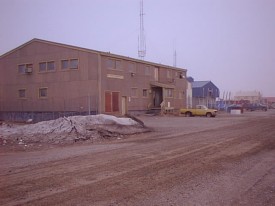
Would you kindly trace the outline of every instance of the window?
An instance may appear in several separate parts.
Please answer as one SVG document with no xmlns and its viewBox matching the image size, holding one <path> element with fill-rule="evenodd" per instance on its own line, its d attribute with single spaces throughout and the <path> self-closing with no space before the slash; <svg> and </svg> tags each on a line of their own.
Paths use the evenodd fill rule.
<svg viewBox="0 0 275 206">
<path fill-rule="evenodd" d="M 185 77 L 184 73 L 180 72 L 179 73 L 179 78 L 181 79 L 185 78 Z"/>
<path fill-rule="evenodd" d="M 78 69 L 79 65 L 79 60 L 77 59 L 70 59 L 68 60 L 61 60 L 61 68 L 62 70 L 71 69 Z"/>
<path fill-rule="evenodd" d="M 68 69 L 69 67 L 69 60 L 61 60 L 61 69 Z"/>
<path fill-rule="evenodd" d="M 39 63 L 39 72 L 54 71 L 55 69 L 55 62 L 53 61 L 49 61 L 51 62 L 43 62 Z"/>
<path fill-rule="evenodd" d="M 26 98 L 26 90 L 24 89 L 19 89 L 18 92 L 18 97 L 21 98 Z"/>
<path fill-rule="evenodd" d="M 107 67 L 110 69 L 122 70 L 122 62 L 119 60 L 112 59 L 108 59 L 107 63 Z"/>
<path fill-rule="evenodd" d="M 115 60 L 113 59 L 108 59 L 107 63 L 107 67 L 111 69 L 115 69 Z"/>
<path fill-rule="evenodd" d="M 55 66 L 54 61 L 50 61 L 52 62 L 48 62 L 47 65 L 47 70 L 50 71 L 55 70 Z"/>
<path fill-rule="evenodd" d="M 165 90 L 166 92 L 166 97 L 173 97 L 173 89 L 167 89 Z"/>
<path fill-rule="evenodd" d="M 42 72 L 46 71 L 47 64 L 45 63 L 47 62 L 41 62 L 43 63 L 39 63 L 39 71 Z"/>
<path fill-rule="evenodd" d="M 116 69 L 122 69 L 122 65 L 121 61 L 117 60 L 115 61 L 116 67 Z"/>
<path fill-rule="evenodd" d="M 183 73 L 181 72 L 175 72 L 175 76 L 176 78 L 180 78 L 181 79 L 185 77 Z"/>
<path fill-rule="evenodd" d="M 146 66 L 145 69 L 145 74 L 146 76 L 150 76 L 150 66 Z"/>
<path fill-rule="evenodd" d="M 137 90 L 137 88 L 131 88 L 131 97 L 138 97 Z"/>
<path fill-rule="evenodd" d="M 167 70 L 167 78 L 172 78 L 172 71 L 171 70 Z"/>
<path fill-rule="evenodd" d="M 213 97 L 213 89 L 212 88 L 208 88 L 208 95 L 209 97 Z"/>
<path fill-rule="evenodd" d="M 48 95 L 48 91 L 47 90 L 49 89 L 45 88 L 39 88 L 39 98 L 46 98 Z"/>
<path fill-rule="evenodd" d="M 159 70 L 156 66 L 154 69 L 154 79 L 155 81 L 159 81 Z"/>
<path fill-rule="evenodd" d="M 32 71 L 33 65 L 34 64 L 26 64 L 26 68 L 29 69 L 31 69 Z"/>
<path fill-rule="evenodd" d="M 22 65 L 18 65 L 18 73 L 21 74 L 31 73 L 33 68 L 33 64 L 20 64 Z"/>
<path fill-rule="evenodd" d="M 129 62 L 128 66 L 129 70 L 129 72 L 134 73 L 136 73 L 136 64 L 132 62 Z"/>
<path fill-rule="evenodd" d="M 143 89 L 143 97 L 147 97 L 148 95 L 148 90 L 147 89 Z"/>
<path fill-rule="evenodd" d="M 78 59 L 71 59 L 70 62 L 70 69 L 78 69 Z"/>
<path fill-rule="evenodd" d="M 24 74 L 25 73 L 26 65 L 24 64 L 20 65 L 18 65 L 18 73 L 20 74 Z"/>
</svg>

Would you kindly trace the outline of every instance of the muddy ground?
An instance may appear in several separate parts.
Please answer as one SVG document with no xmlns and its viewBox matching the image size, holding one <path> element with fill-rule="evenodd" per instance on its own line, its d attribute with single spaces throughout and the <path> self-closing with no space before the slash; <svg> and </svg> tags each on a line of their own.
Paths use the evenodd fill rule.
<svg viewBox="0 0 275 206">
<path fill-rule="evenodd" d="M 22 145 L 0 145 L 0 205 L 140 205 L 253 205 L 275 205 L 275 110 L 270 110 L 266 112 L 247 112 L 242 115 L 219 114 L 216 118 L 159 116 L 140 116 L 146 125 L 152 128 L 153 132 L 112 139 L 97 143 L 85 142 L 79 142 L 67 145 L 40 144 L 29 147 Z"/>
</svg>

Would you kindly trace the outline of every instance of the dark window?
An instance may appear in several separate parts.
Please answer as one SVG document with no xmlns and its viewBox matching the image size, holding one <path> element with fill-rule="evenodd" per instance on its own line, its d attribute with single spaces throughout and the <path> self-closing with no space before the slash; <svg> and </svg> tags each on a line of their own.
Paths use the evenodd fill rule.
<svg viewBox="0 0 275 206">
<path fill-rule="evenodd" d="M 134 73 L 136 73 L 136 64 L 132 62 L 129 62 L 129 67 L 128 65 L 129 71 L 129 72 Z"/>
<path fill-rule="evenodd" d="M 26 96 L 26 90 L 24 89 L 20 89 L 19 91 L 18 89 L 18 94 L 19 98 L 25 98 Z"/>
<path fill-rule="evenodd" d="M 43 62 L 39 63 L 39 72 L 43 72 L 56 70 L 55 69 L 55 62 L 53 61 L 49 61 L 51 62 Z"/>
<path fill-rule="evenodd" d="M 107 63 L 107 67 L 110 69 L 113 69 L 122 70 L 122 61 L 113 59 L 108 59 Z"/>
<path fill-rule="evenodd" d="M 143 97 L 147 97 L 147 89 L 143 89 Z"/>
<path fill-rule="evenodd" d="M 39 71 L 42 72 L 46 71 L 47 64 L 45 63 L 47 62 L 43 62 L 39 63 Z"/>
<path fill-rule="evenodd" d="M 78 69 L 78 59 L 71 59 L 70 62 L 70 68 L 73 69 Z"/>
<path fill-rule="evenodd" d="M 173 97 L 173 89 L 166 89 L 166 97 Z"/>
<path fill-rule="evenodd" d="M 172 71 L 171 70 L 167 70 L 167 78 L 172 78 Z"/>
<path fill-rule="evenodd" d="M 69 60 L 61 60 L 61 69 L 68 69 L 69 67 Z"/>
<path fill-rule="evenodd" d="M 150 76 L 150 66 L 146 66 L 145 69 L 145 74 L 146 76 Z"/>
<path fill-rule="evenodd" d="M 213 89 L 208 88 L 208 96 L 211 97 L 213 96 Z"/>
<path fill-rule="evenodd" d="M 18 73 L 23 74 L 24 74 L 26 69 L 26 65 L 24 64 L 20 65 L 18 65 Z"/>
<path fill-rule="evenodd" d="M 55 65 L 54 61 L 50 61 L 52 62 L 47 62 L 47 69 L 48 71 L 52 71 L 55 70 Z"/>
<path fill-rule="evenodd" d="M 115 60 L 113 59 L 108 59 L 107 63 L 107 67 L 110 69 L 115 69 Z"/>
<path fill-rule="evenodd" d="M 115 69 L 121 70 L 122 68 L 122 62 L 119 60 L 114 61 L 116 62 L 116 68 Z"/>
<path fill-rule="evenodd" d="M 78 69 L 79 65 L 79 60 L 77 59 L 70 59 L 68 60 L 61 60 L 61 68 L 62 70 L 71 69 Z"/>
<path fill-rule="evenodd" d="M 33 68 L 33 64 L 26 64 L 26 68 L 31 69 Z"/>
<path fill-rule="evenodd" d="M 138 91 L 137 88 L 131 88 L 131 97 L 138 97 L 138 93 L 136 92 Z"/>
<path fill-rule="evenodd" d="M 185 74 L 181 72 L 179 72 L 179 78 L 181 79 L 185 78 Z"/>
<path fill-rule="evenodd" d="M 46 98 L 48 94 L 47 95 L 48 91 L 47 93 L 47 88 L 40 88 L 39 91 L 39 98 Z"/>
<path fill-rule="evenodd" d="M 33 68 L 33 64 L 20 64 L 22 65 L 18 65 L 18 73 L 23 74 L 27 74 L 31 73 Z"/>
</svg>

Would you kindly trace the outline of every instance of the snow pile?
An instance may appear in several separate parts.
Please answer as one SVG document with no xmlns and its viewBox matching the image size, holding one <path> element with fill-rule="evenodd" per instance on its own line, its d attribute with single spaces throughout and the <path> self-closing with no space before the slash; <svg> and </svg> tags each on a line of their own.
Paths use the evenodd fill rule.
<svg viewBox="0 0 275 206">
<path fill-rule="evenodd" d="M 35 142 L 55 142 L 57 143 L 65 141 L 74 141 L 92 139 L 92 140 L 100 138 L 109 138 L 116 137 L 120 135 L 132 134 L 149 131 L 139 123 L 130 118 L 118 118 L 114 116 L 101 114 L 100 115 L 80 116 L 63 117 L 55 120 L 45 121 L 34 124 L 21 126 L 19 125 L 11 125 L 3 124 L 0 128 L 0 137 L 4 139 L 10 138 L 17 139 L 17 141 L 21 140 Z"/>
</svg>

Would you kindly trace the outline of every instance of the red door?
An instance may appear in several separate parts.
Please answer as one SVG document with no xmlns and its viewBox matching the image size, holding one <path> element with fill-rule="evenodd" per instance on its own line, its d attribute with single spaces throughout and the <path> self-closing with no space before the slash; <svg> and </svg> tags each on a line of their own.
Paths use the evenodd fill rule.
<svg viewBox="0 0 275 206">
<path fill-rule="evenodd" d="M 112 93 L 110 92 L 105 92 L 105 112 L 112 112 Z"/>
<path fill-rule="evenodd" d="M 119 112 L 119 92 L 114 92 L 106 91 L 105 94 L 105 112 Z"/>
<path fill-rule="evenodd" d="M 112 111 L 115 112 L 119 112 L 119 92 L 112 92 Z"/>
</svg>

